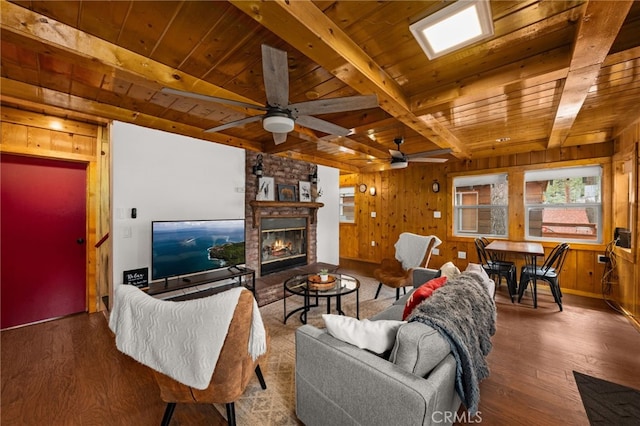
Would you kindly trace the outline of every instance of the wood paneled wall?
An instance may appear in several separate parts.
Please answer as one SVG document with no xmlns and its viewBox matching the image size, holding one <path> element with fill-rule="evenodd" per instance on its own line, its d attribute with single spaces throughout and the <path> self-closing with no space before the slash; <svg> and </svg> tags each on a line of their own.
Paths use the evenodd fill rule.
<svg viewBox="0 0 640 426">
<path fill-rule="evenodd" d="M 640 329 L 640 215 L 638 203 L 640 180 L 640 120 L 625 130 L 616 140 L 616 153 L 613 158 L 613 227 L 631 228 L 632 232 L 631 249 L 615 247 L 616 273 L 613 280 L 617 285 L 614 289 L 621 307 L 631 315 L 636 328 Z"/>
<path fill-rule="evenodd" d="M 377 264 L 384 258 L 394 256 L 394 245 L 402 231 L 426 235 L 437 235 L 443 242 L 438 256 L 432 256 L 429 267 L 438 267 L 451 260 L 461 269 L 466 268 L 468 262 L 478 262 L 473 238 L 456 237 L 452 235 L 452 180 L 454 176 L 464 174 L 505 172 L 509 173 L 509 239 L 514 240 L 524 240 L 524 171 L 528 169 L 590 164 L 601 164 L 604 170 L 603 189 L 604 240 L 602 244 L 581 244 L 573 243 L 561 275 L 561 285 L 566 292 L 601 298 L 601 280 L 605 265 L 597 262 L 597 256 L 604 253 L 605 245 L 612 239 L 611 212 L 612 196 L 611 163 L 614 147 L 613 142 L 584 147 L 576 146 L 540 152 L 453 162 L 441 164 L 412 163 L 405 169 L 368 173 L 344 175 L 340 177 L 340 186 L 357 186 L 362 183 L 376 187 L 377 193 L 374 197 L 367 192 L 361 193 L 356 190 L 356 224 L 340 224 L 340 257 L 348 262 L 355 260 Z M 432 183 L 437 180 L 440 184 L 441 190 L 437 193 L 432 192 Z M 553 242 L 543 243 L 547 254 L 557 243 Z M 458 257 L 459 252 L 466 252 L 466 258 Z M 514 258 L 517 264 L 522 265 L 522 259 Z M 440 218 L 435 217 L 435 212 L 440 212 Z M 377 217 L 371 217 L 374 211 Z"/>
<path fill-rule="evenodd" d="M 13 108 L 2 105 L 0 126 L 2 138 L 0 145 L 0 151 L 5 153 L 78 162 L 87 164 L 87 275 L 87 310 L 93 312 L 103 310 L 102 297 L 108 295 L 110 273 L 109 268 L 110 244 L 104 244 L 97 250 L 94 245 L 109 231 L 109 197 L 110 179 L 109 148 L 110 142 L 107 127 L 101 125 L 65 119 L 66 113 L 60 109 L 59 116 L 33 112 Z"/>
</svg>

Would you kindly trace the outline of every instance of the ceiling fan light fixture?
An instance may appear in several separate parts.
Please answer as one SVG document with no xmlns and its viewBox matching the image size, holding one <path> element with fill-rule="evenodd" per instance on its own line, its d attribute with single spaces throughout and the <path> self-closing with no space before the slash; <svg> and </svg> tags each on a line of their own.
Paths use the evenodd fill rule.
<svg viewBox="0 0 640 426">
<path fill-rule="evenodd" d="M 286 133 L 291 132 L 294 128 L 294 120 L 288 117 L 284 116 L 268 116 L 263 119 L 263 128 L 267 131 L 274 133 Z"/>
</svg>

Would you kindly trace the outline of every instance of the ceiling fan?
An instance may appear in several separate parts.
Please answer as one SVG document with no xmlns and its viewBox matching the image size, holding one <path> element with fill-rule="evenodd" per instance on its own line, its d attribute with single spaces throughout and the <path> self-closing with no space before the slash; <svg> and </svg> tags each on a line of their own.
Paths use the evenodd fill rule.
<svg viewBox="0 0 640 426">
<path fill-rule="evenodd" d="M 264 84 L 266 93 L 267 103 L 264 107 L 234 100 L 210 96 L 168 88 L 163 88 L 161 92 L 256 110 L 265 111 L 262 115 L 251 116 L 224 124 L 205 130 L 207 132 L 215 132 L 261 120 L 264 129 L 272 133 L 275 144 L 285 143 L 288 133 L 294 129 L 294 123 L 329 134 L 344 136 L 350 135 L 350 130 L 324 120 L 312 116 L 312 114 L 325 114 L 372 108 L 378 107 L 377 95 L 354 96 L 328 99 L 321 99 L 289 104 L 289 81 L 287 53 L 281 50 L 262 44 L 262 60 Z"/>
<path fill-rule="evenodd" d="M 394 142 L 399 149 L 395 150 L 390 149 L 389 152 L 391 156 L 390 164 L 392 169 L 406 168 L 408 166 L 408 162 L 421 162 L 442 163 L 449 160 L 445 158 L 437 158 L 433 156 L 448 154 L 452 149 L 444 149 L 421 152 L 407 155 L 400 151 L 400 145 L 404 142 L 403 138 L 399 137 L 394 139 Z"/>
</svg>

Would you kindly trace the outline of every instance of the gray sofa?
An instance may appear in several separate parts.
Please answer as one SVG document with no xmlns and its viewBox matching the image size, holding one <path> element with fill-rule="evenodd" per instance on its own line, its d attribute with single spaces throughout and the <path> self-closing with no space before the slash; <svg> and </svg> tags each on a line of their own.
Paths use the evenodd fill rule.
<svg viewBox="0 0 640 426">
<path fill-rule="evenodd" d="M 434 329 L 422 323 L 410 322 L 399 327 L 393 350 L 387 359 L 332 337 L 326 330 L 309 325 L 301 326 L 296 332 L 296 415 L 306 425 L 436 425 L 451 424 L 462 402 L 455 390 L 456 363 L 448 342 Z M 389 319 L 400 320 L 408 294 L 370 320 Z M 414 287 L 418 287 L 436 275 L 439 271 L 416 267 L 413 277 Z M 493 288 L 487 288 L 488 293 L 493 295 Z"/>
</svg>

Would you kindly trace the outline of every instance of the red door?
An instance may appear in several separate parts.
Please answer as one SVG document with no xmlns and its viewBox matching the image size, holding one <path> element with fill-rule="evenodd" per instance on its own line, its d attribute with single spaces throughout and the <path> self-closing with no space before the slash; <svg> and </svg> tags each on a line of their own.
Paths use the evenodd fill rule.
<svg viewBox="0 0 640 426">
<path fill-rule="evenodd" d="M 1 185 L 0 211 L 1 217 L 0 235 L 1 241 L 0 259 L 1 271 L 1 325 L 2 329 L 86 311 L 86 165 L 77 163 L 24 157 L 2 154 L 0 171 Z"/>
</svg>

